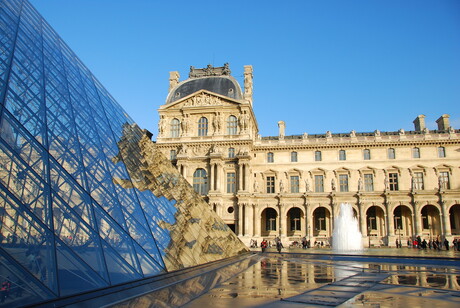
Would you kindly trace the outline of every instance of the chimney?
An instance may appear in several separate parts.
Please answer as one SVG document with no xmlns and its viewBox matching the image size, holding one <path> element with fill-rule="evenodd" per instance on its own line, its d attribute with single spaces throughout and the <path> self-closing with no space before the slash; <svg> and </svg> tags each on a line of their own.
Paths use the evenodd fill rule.
<svg viewBox="0 0 460 308">
<path fill-rule="evenodd" d="M 450 116 L 447 114 L 443 114 L 436 122 L 438 125 L 438 130 L 443 131 L 448 130 L 450 128 L 449 119 Z"/>
<path fill-rule="evenodd" d="M 278 122 L 279 132 L 279 139 L 284 139 L 285 133 L 285 123 L 284 121 L 280 121 Z"/>
<path fill-rule="evenodd" d="M 416 119 L 413 122 L 415 127 L 415 131 L 421 131 L 425 130 L 426 126 L 425 125 L 425 115 L 421 114 L 423 115 L 418 115 Z"/>
</svg>

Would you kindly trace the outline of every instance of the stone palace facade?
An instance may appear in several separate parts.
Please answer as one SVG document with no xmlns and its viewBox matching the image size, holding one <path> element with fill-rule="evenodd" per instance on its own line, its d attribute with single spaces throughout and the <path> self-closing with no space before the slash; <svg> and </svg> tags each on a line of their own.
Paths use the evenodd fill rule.
<svg viewBox="0 0 460 308">
<path fill-rule="evenodd" d="M 160 119 L 157 146 L 174 163 L 181 173 L 246 244 L 252 240 L 273 239 L 278 235 L 285 245 L 305 237 L 312 242 L 330 244 L 334 221 L 341 203 L 351 204 L 359 223 L 365 246 L 395 246 L 395 241 L 400 240 L 405 246 L 408 239 L 419 235 L 427 240 L 436 238 L 452 240 L 460 235 L 460 131 L 450 126 L 449 115 L 444 114 L 437 120 L 438 130 L 430 130 L 425 126 L 425 115 L 419 115 L 414 121 L 414 131 L 372 132 L 361 133 L 353 131 L 339 134 L 328 132 L 324 134 L 285 136 L 285 122 L 279 120 L 279 136 L 262 137 L 258 133 L 258 124 L 252 107 L 253 71 L 252 66 L 244 66 L 244 89 L 232 76 L 227 63 L 222 67 L 190 68 L 189 78 L 180 82 L 179 72 L 171 72 L 169 93 L 165 104 L 158 109 Z"/>
</svg>

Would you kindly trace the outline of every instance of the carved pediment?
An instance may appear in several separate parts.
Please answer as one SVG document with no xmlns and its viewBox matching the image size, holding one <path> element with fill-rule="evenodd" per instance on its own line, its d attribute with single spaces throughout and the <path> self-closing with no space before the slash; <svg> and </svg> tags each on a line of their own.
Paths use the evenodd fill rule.
<svg viewBox="0 0 460 308">
<path fill-rule="evenodd" d="M 240 104 L 239 102 L 218 94 L 204 90 L 201 90 L 173 103 L 174 104 L 169 104 L 163 109 L 178 109 L 194 107 L 201 107 L 224 106 L 222 107 L 229 106 L 235 106 Z"/>
</svg>

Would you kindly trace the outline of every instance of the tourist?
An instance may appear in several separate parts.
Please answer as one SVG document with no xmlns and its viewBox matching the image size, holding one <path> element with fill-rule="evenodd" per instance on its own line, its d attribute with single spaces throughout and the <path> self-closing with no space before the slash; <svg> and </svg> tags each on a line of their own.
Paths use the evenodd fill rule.
<svg viewBox="0 0 460 308">
<path fill-rule="evenodd" d="M 283 246 L 281 242 L 281 240 L 278 240 L 276 243 L 276 247 L 278 252 L 281 253 L 281 248 L 282 250 Z"/>
<path fill-rule="evenodd" d="M 453 249 L 454 251 L 457 250 L 457 241 L 456 237 L 453 241 Z"/>
<path fill-rule="evenodd" d="M 267 241 L 264 239 L 261 243 L 261 249 L 262 253 L 264 253 L 267 247 Z"/>
<path fill-rule="evenodd" d="M 445 238 L 444 243 L 444 245 L 447 251 L 449 250 L 449 240 L 448 242 L 447 238 Z"/>
</svg>

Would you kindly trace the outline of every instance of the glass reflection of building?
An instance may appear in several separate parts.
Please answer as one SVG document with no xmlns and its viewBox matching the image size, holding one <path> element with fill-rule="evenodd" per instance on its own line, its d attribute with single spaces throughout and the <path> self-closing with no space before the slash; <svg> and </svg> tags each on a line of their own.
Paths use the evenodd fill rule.
<svg viewBox="0 0 460 308">
<path fill-rule="evenodd" d="M 127 152 L 119 146 L 143 141 L 147 148 L 150 142 L 106 90 L 31 5 L 26 0 L 0 1 L 0 224 L 0 282 L 9 284 L 8 296 L 2 293 L 2 304 L 13 306 L 38 303 L 155 276 L 165 272 L 220 259 L 243 252 L 245 248 L 203 201 L 189 205 L 197 197 L 190 186 L 174 186 L 182 180 L 175 168 L 166 164 L 161 169 L 154 166 L 154 162 L 144 161 L 141 153 Z M 146 167 L 142 172 L 131 166 Z M 151 186 L 145 185 L 147 177 Z"/>
</svg>

